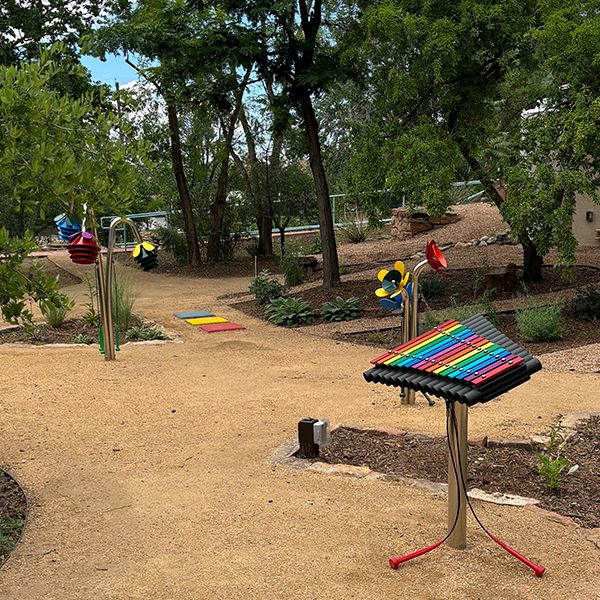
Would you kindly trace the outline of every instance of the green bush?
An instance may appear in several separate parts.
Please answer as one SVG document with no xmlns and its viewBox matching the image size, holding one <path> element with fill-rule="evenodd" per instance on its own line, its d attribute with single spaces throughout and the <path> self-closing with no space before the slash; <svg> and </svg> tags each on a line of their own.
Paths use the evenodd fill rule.
<svg viewBox="0 0 600 600">
<path fill-rule="evenodd" d="M 124 268 L 116 268 L 114 274 L 113 286 L 111 291 L 112 305 L 112 314 L 115 325 L 122 331 L 126 331 L 129 327 L 133 311 L 133 307 L 137 296 L 130 273 Z"/>
<path fill-rule="evenodd" d="M 323 303 L 320 311 L 322 318 L 329 321 L 346 321 L 358 318 L 362 312 L 362 306 L 359 298 L 355 297 L 351 297 L 346 300 L 339 296 L 333 301 Z"/>
<path fill-rule="evenodd" d="M 368 225 L 357 220 L 351 220 L 340 228 L 344 241 L 354 244 L 361 243 L 368 239 Z"/>
<path fill-rule="evenodd" d="M 179 264 L 186 264 L 188 260 L 188 253 L 187 244 L 185 236 L 172 226 L 168 226 L 156 229 L 156 239 L 161 248 L 172 254 Z"/>
<path fill-rule="evenodd" d="M 169 338 L 166 334 L 156 327 L 144 325 L 140 325 L 138 326 L 134 326 L 128 329 L 126 333 L 126 339 L 130 341 L 139 341 L 162 340 L 168 340 Z"/>
<path fill-rule="evenodd" d="M 574 298 L 568 303 L 568 309 L 575 318 L 585 321 L 600 320 L 600 289 L 592 284 L 583 289 L 578 290 Z"/>
<path fill-rule="evenodd" d="M 94 343 L 94 338 L 85 334 L 79 334 L 74 337 L 73 341 L 75 344 L 79 344 L 90 345 Z"/>
<path fill-rule="evenodd" d="M 305 280 L 305 273 L 299 257 L 295 253 L 287 252 L 281 259 L 281 266 L 284 276 L 285 286 L 290 287 L 302 284 Z"/>
<path fill-rule="evenodd" d="M 48 302 L 56 300 L 59 294 L 58 285 L 58 277 L 51 277 L 46 274 L 42 265 L 38 260 L 27 261 L 29 254 L 37 247 L 33 238 L 28 232 L 23 239 L 10 237 L 7 229 L 3 226 L 0 230 L 0 283 L 0 309 L 2 316 L 7 322 L 15 324 L 19 321 L 30 324 L 32 320 L 32 314 L 30 306 L 32 302 Z"/>
<path fill-rule="evenodd" d="M 538 472 L 544 481 L 548 489 L 553 491 L 558 489 L 563 476 L 564 471 L 571 461 L 564 455 L 564 451 L 567 441 L 563 433 L 562 423 L 560 420 L 549 430 L 548 440 L 542 451 L 537 452 L 538 464 Z M 567 471 L 566 475 L 572 475 L 578 471 L 579 465 L 575 464 Z"/>
<path fill-rule="evenodd" d="M 561 306 L 557 304 L 542 306 L 532 306 L 520 309 L 516 313 L 516 320 L 518 329 L 528 342 L 548 342 L 558 340 L 563 338 L 565 334 L 561 313 Z"/>
<path fill-rule="evenodd" d="M 285 295 L 285 288 L 278 280 L 271 276 L 268 270 L 262 270 L 252 281 L 249 287 L 249 291 L 254 295 L 258 303 L 262 305 L 268 304 L 270 302 Z"/>
<path fill-rule="evenodd" d="M 63 324 L 67 316 L 71 311 L 75 305 L 75 301 L 67 295 L 59 293 L 52 300 L 44 300 L 40 302 L 40 309 L 48 324 L 53 328 L 60 328 Z"/>
<path fill-rule="evenodd" d="M 422 294 L 426 300 L 431 300 L 443 296 L 445 292 L 445 286 L 443 282 L 437 279 L 425 279 L 419 283 L 419 290 Z"/>
<path fill-rule="evenodd" d="M 246 253 L 251 257 L 255 257 L 258 256 L 259 246 L 258 242 L 255 238 L 253 241 L 248 244 L 245 248 Z"/>
<path fill-rule="evenodd" d="M 314 321 L 317 315 L 310 305 L 301 299 L 292 297 L 293 298 L 279 298 L 272 301 L 265 309 L 265 313 L 269 321 L 279 326 L 294 327 L 311 323 Z"/>
</svg>

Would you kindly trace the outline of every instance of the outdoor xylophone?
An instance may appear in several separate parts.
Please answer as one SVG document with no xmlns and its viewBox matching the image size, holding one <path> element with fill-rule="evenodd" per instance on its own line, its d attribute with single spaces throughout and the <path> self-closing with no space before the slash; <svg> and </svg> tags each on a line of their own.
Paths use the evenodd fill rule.
<svg viewBox="0 0 600 600">
<path fill-rule="evenodd" d="M 373 367 L 364 374 L 366 381 L 401 387 L 408 387 L 414 390 L 432 394 L 447 400 L 462 402 L 470 406 L 476 403 L 488 401 L 528 380 L 533 373 L 541 369 L 540 362 L 500 332 L 482 316 L 468 318 L 463 324 L 450 320 L 372 360 Z"/>
<path fill-rule="evenodd" d="M 477 517 L 467 495 L 467 439 L 468 407 L 480 402 L 486 402 L 529 380 L 532 374 L 542 369 L 540 362 L 504 335 L 482 316 L 478 315 L 461 322 L 450 320 L 370 361 L 375 365 L 363 374 L 367 381 L 428 393 L 443 398 L 446 402 L 446 427 L 449 452 L 448 471 L 448 532 L 446 537 L 427 547 L 407 555 L 390 559 L 390 567 L 397 568 L 401 563 L 433 550 L 446 541 L 454 548 L 462 549 L 466 548 L 466 510 L 468 506 L 477 522 L 492 540 L 532 569 L 538 577 L 543 574 L 545 568 L 530 561 L 489 532 Z"/>
</svg>

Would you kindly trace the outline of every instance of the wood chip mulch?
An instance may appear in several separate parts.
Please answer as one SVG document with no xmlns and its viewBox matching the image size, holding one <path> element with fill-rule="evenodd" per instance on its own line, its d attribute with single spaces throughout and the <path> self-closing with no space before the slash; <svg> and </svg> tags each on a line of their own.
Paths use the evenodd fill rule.
<svg viewBox="0 0 600 600">
<path fill-rule="evenodd" d="M 600 417 L 593 417 L 578 427 L 576 434 L 567 443 L 564 455 L 568 457 L 571 465 L 579 464 L 577 473 L 563 477 L 558 490 L 548 490 L 537 469 L 537 457 L 533 448 L 497 447 L 470 447 L 468 452 L 469 462 L 467 487 L 492 492 L 506 493 L 539 499 L 541 507 L 570 517 L 583 527 L 590 528 L 600 527 Z M 448 454 L 446 438 L 429 438 L 425 436 L 410 434 L 399 436 L 376 431 L 342 427 L 332 432 L 331 444 L 322 450 L 319 460 L 331 464 L 341 463 L 368 467 L 372 470 L 394 476 L 400 476 L 437 482 L 446 482 Z"/>
</svg>

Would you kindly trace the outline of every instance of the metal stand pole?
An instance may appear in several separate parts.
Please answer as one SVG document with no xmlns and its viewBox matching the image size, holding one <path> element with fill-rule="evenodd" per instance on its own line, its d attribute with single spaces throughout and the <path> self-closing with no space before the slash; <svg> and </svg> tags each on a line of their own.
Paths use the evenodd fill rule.
<svg viewBox="0 0 600 600">
<path fill-rule="evenodd" d="M 454 530 L 447 540 L 449 546 L 456 549 L 466 549 L 466 517 L 467 503 L 466 494 L 460 480 L 456 479 L 455 466 L 460 479 L 460 472 L 462 471 L 463 481 L 467 481 L 468 408 L 466 404 L 455 402 L 456 430 L 449 410 L 447 415 L 448 423 L 449 440 L 454 458 L 454 466 L 450 455 L 448 459 L 448 525 L 449 531 L 454 524 L 459 504 L 460 508 L 457 522 Z"/>
<path fill-rule="evenodd" d="M 402 335 L 402 343 L 408 342 L 411 338 L 412 325 L 411 320 L 411 303 L 408 292 L 405 288 L 402 288 L 401 293 L 403 301 Z M 408 405 L 415 404 L 415 391 L 409 388 L 402 387 L 400 393 L 401 405 Z"/>
<path fill-rule="evenodd" d="M 115 334 L 113 329 L 112 306 L 112 293 L 114 261 L 113 257 L 115 242 L 115 231 L 117 226 L 122 224 L 124 228 L 127 224 L 131 229 L 138 244 L 144 242 L 134 222 L 128 218 L 120 218 L 116 217 L 110 224 L 107 248 L 107 259 L 103 294 L 104 298 L 104 315 L 103 319 L 104 335 L 105 357 L 106 362 L 116 358 L 115 343 Z"/>
</svg>

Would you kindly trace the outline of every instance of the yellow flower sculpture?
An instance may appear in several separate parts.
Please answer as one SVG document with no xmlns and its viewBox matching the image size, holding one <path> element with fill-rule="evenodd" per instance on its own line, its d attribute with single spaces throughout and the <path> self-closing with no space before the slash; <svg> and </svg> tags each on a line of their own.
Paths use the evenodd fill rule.
<svg viewBox="0 0 600 600">
<path fill-rule="evenodd" d="M 396 261 L 394 265 L 394 269 L 390 270 L 384 269 L 380 270 L 377 277 L 381 283 L 381 287 L 376 290 L 376 296 L 380 298 L 393 297 L 397 296 L 406 285 L 409 279 L 410 274 L 407 270 L 405 274 L 405 267 L 403 261 Z"/>
</svg>

